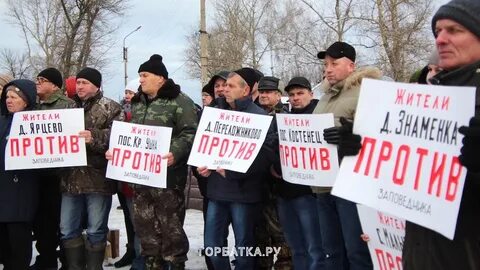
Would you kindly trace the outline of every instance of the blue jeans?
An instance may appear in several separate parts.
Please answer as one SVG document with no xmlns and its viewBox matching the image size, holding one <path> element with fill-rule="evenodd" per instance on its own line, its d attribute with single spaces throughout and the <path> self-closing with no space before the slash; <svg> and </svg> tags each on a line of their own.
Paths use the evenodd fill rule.
<svg viewBox="0 0 480 270">
<path fill-rule="evenodd" d="M 67 240 L 81 237 L 85 224 L 84 222 L 86 217 L 86 232 L 89 243 L 93 245 L 100 243 L 105 243 L 108 231 L 108 218 L 113 196 L 93 193 L 73 195 L 62 193 L 61 216 L 60 226 L 61 236 L 61 240 Z"/>
<path fill-rule="evenodd" d="M 259 204 L 253 203 L 241 203 L 209 200 L 206 221 L 204 241 L 207 256 L 209 251 L 213 251 L 215 247 L 224 247 L 226 238 L 228 234 L 228 225 L 232 223 L 235 239 L 236 248 L 240 247 L 245 248 L 251 247 L 255 250 L 255 240 L 254 231 L 260 210 Z M 236 257 L 236 270 L 247 270 L 254 269 L 255 258 L 246 256 L 240 253 Z M 221 256 L 221 254 L 215 254 L 218 256 L 210 256 L 211 261 L 215 269 L 219 269 L 226 270 L 230 269 L 230 262 L 228 256 Z"/>
<path fill-rule="evenodd" d="M 315 197 L 311 195 L 306 195 L 291 199 L 278 198 L 277 201 L 279 219 L 287 242 L 292 252 L 293 260 L 293 264 L 295 269 L 315 270 L 324 269 L 325 254 L 322 249 L 322 237 L 320 231 L 319 219 L 317 214 Z"/>
<path fill-rule="evenodd" d="M 323 248 L 326 254 L 326 269 L 333 270 L 341 269 L 358 270 L 366 269 L 371 270 L 373 267 L 367 244 L 360 238 L 362 231 L 358 215 L 356 204 L 350 201 L 334 196 L 329 193 L 319 193 L 317 196 L 317 208 L 319 216 L 321 232 L 323 243 Z"/>
</svg>

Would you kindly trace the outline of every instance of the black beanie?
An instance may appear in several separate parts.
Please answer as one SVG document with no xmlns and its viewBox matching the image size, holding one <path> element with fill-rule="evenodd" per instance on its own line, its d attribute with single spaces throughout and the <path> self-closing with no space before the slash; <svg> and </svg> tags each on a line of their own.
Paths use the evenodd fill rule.
<svg viewBox="0 0 480 270">
<path fill-rule="evenodd" d="M 255 84 L 257 82 L 258 76 L 254 69 L 250 68 L 241 68 L 241 69 L 234 71 L 233 72 L 237 74 L 244 79 L 248 86 L 250 87 L 250 91 L 252 91 Z"/>
<path fill-rule="evenodd" d="M 139 70 L 138 68 L 138 73 L 143 72 L 149 72 L 163 77 L 168 80 L 168 72 L 165 66 L 162 61 L 163 60 L 162 56 L 158 55 L 159 54 L 155 54 L 151 56 L 149 60 L 140 65 Z"/>
<path fill-rule="evenodd" d="M 59 88 L 61 88 L 63 84 L 63 80 L 60 71 L 55 68 L 48 68 L 43 70 L 36 76 L 38 77 L 42 77 L 46 79 L 51 82 Z"/>
<path fill-rule="evenodd" d="M 93 68 L 86 67 L 76 74 L 76 79 L 82 78 L 85 79 L 89 81 L 96 86 L 100 88 L 101 86 L 102 81 L 102 77 L 101 73 L 97 70 Z"/>
<path fill-rule="evenodd" d="M 450 19 L 460 24 L 466 28 L 470 31 L 475 35 L 480 38 L 480 0 L 454 0 L 440 7 L 439 9 L 435 14 L 432 19 L 432 29 L 435 35 L 436 22 L 441 19 Z"/>
</svg>

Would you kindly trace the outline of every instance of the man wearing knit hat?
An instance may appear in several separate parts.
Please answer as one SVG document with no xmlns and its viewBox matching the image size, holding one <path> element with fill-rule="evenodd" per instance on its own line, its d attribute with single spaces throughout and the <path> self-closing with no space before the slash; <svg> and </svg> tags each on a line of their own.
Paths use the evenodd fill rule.
<svg viewBox="0 0 480 270">
<path fill-rule="evenodd" d="M 460 127 L 458 131 L 464 135 L 459 161 L 468 170 L 463 191 L 454 239 L 450 240 L 433 231 L 407 221 L 405 241 L 403 251 L 403 269 L 410 270 L 431 270 L 463 269 L 468 270 L 480 269 L 480 171 L 480 108 L 480 0 L 453 0 L 439 8 L 432 20 L 432 26 L 439 55 L 438 66 L 444 69 L 429 81 L 439 85 L 464 86 L 476 86 L 475 116 L 470 121 L 469 126 Z"/>
<path fill-rule="evenodd" d="M 35 264 L 36 269 L 50 269 L 57 268 L 57 254 L 56 250 L 60 242 L 60 230 L 59 226 L 60 220 L 60 204 L 61 200 L 59 169 L 50 169 L 46 170 L 38 170 L 42 183 L 40 187 L 38 211 L 34 223 L 33 229 L 36 240 L 36 248 L 39 254 L 36 259 Z M 47 68 L 38 74 L 36 80 L 36 88 L 39 101 L 37 105 L 37 110 L 64 109 L 75 107 L 75 102 L 63 94 L 61 90 L 63 80 L 60 72 L 54 68 Z"/>
<path fill-rule="evenodd" d="M 237 247 L 256 247 L 254 232 L 261 202 L 265 193 L 263 180 L 271 164 L 272 146 L 268 143 L 272 141 L 273 130 L 270 129 L 264 144 L 247 173 L 241 173 L 225 170 L 220 168 L 216 170 L 209 170 L 204 166 L 197 168 L 197 172 L 202 176 L 207 178 L 207 190 L 208 206 L 204 237 L 205 248 L 213 251 L 224 246 L 228 233 L 228 225 L 232 223 Z M 256 79 L 254 69 L 244 68 L 230 73 L 227 79 L 227 86 L 224 93 L 224 98 L 217 99 L 217 108 L 225 110 L 232 110 L 264 115 L 267 113 L 254 103 L 251 97 L 251 93 Z M 236 258 L 236 269 L 254 269 L 255 258 L 240 254 Z M 215 269 L 230 269 L 230 262 L 228 257 L 218 254 L 209 257 Z"/>
<path fill-rule="evenodd" d="M 131 100 L 132 112 L 132 123 L 156 126 L 171 127 L 172 131 L 170 146 L 170 152 L 165 154 L 163 158 L 167 163 L 167 188 L 158 188 L 139 185 L 134 186 L 133 208 L 135 229 L 140 239 L 142 252 L 145 257 L 147 269 L 184 269 L 184 264 L 187 258 L 189 247 L 188 239 L 183 228 L 183 224 L 185 216 L 185 204 L 184 191 L 186 183 L 188 167 L 186 163 L 194 138 L 198 122 L 196 110 L 194 103 L 168 75 L 162 56 L 154 54 L 138 68 L 141 86 L 138 93 Z"/>
<path fill-rule="evenodd" d="M 112 195 L 116 190 L 116 182 L 105 179 L 107 161 L 104 155 L 108 148 L 111 127 L 114 120 L 123 121 L 124 118 L 120 104 L 104 96 L 100 90 L 102 79 L 101 73 L 93 68 L 86 67 L 77 73 L 77 94 L 73 97 L 77 108 L 83 108 L 85 117 L 85 130 L 80 132 L 79 136 L 85 140 L 87 151 L 87 166 L 62 169 L 61 180 L 61 190 L 62 194 L 60 227 L 62 244 L 69 269 L 102 269 L 108 229 L 107 223 L 112 200 Z M 86 241 L 82 236 L 85 217 L 87 222 Z"/>
</svg>

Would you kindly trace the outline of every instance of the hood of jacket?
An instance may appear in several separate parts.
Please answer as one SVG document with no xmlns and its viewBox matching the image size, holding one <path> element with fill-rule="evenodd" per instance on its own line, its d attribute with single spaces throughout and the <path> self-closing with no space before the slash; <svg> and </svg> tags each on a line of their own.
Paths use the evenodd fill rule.
<svg viewBox="0 0 480 270">
<path fill-rule="evenodd" d="M 8 115 L 9 113 L 6 106 L 6 97 L 7 91 L 5 91 L 9 86 L 13 85 L 20 89 L 25 96 L 27 97 L 28 101 L 28 105 L 25 109 L 25 111 L 32 110 L 34 110 L 36 106 L 36 97 L 37 93 L 36 90 L 36 86 L 34 82 L 29 80 L 23 79 L 17 79 L 19 80 L 14 80 L 10 82 L 4 86 L 0 100 L 0 104 L 1 114 L 4 115 Z"/>
</svg>

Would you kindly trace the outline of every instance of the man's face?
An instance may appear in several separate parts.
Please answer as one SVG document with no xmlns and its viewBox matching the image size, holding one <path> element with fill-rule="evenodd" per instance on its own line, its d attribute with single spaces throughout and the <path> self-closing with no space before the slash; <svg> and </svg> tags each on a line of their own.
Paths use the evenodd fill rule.
<svg viewBox="0 0 480 270">
<path fill-rule="evenodd" d="M 81 78 L 77 78 L 76 83 L 76 90 L 78 97 L 82 100 L 86 100 L 91 97 L 95 96 L 99 88 L 86 79 Z"/>
<path fill-rule="evenodd" d="M 230 105 L 234 104 L 234 101 L 243 97 L 247 96 L 249 93 L 249 88 L 247 84 L 242 85 L 242 80 L 243 80 L 239 75 L 235 74 L 234 76 L 228 78 L 226 83 L 227 85 L 224 92 L 224 97 L 225 95 L 226 100 Z"/>
<path fill-rule="evenodd" d="M 142 90 L 147 96 L 151 98 L 156 96 L 158 92 L 161 87 L 165 82 L 166 81 L 163 76 L 159 76 L 155 74 L 148 72 L 140 72 L 139 75 L 140 79 L 139 80 Z"/>
<path fill-rule="evenodd" d="M 259 101 L 261 105 L 267 107 L 271 108 L 273 107 L 280 101 L 281 97 L 280 92 L 276 90 L 261 90 L 263 91 L 259 91 Z"/>
<path fill-rule="evenodd" d="M 289 102 L 292 108 L 295 109 L 300 109 L 304 108 L 308 105 L 309 105 L 311 101 L 313 98 L 313 92 L 306 88 L 298 87 L 294 87 L 288 91 Z"/>
<path fill-rule="evenodd" d="M 339 82 L 345 79 L 354 71 L 355 65 L 351 60 L 345 57 L 340 58 L 336 59 L 326 54 L 324 62 L 325 67 L 324 72 L 325 77 L 330 84 L 330 85 L 334 85 Z"/>
<path fill-rule="evenodd" d="M 450 19 L 441 19 L 436 22 L 435 32 L 437 49 L 439 54 L 439 67 L 446 70 L 451 70 L 480 61 L 480 39 L 462 25 Z"/>
<path fill-rule="evenodd" d="M 37 94 L 41 100 L 42 99 L 45 97 L 50 95 L 57 90 L 57 86 L 56 86 L 51 82 L 47 79 L 43 77 L 37 77 L 36 80 L 36 86 Z"/>
<path fill-rule="evenodd" d="M 227 84 L 226 85 L 226 80 L 225 80 L 221 78 L 217 78 L 215 81 L 214 86 L 214 92 L 215 98 L 222 97 L 224 96 L 224 92 Z"/>
<path fill-rule="evenodd" d="M 132 98 L 135 94 L 136 93 L 130 90 L 126 89 L 125 92 L 124 98 L 125 102 L 130 103 Z"/>
</svg>

